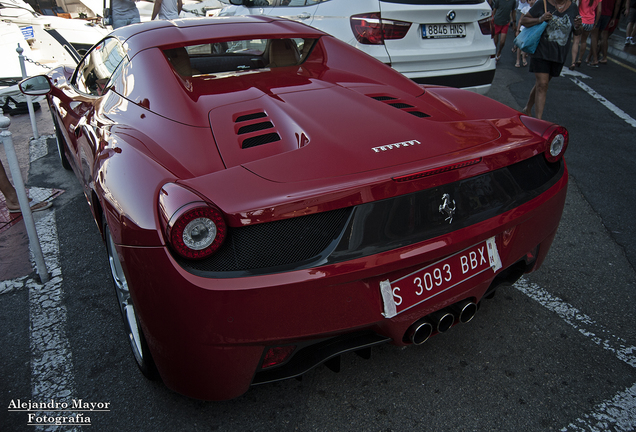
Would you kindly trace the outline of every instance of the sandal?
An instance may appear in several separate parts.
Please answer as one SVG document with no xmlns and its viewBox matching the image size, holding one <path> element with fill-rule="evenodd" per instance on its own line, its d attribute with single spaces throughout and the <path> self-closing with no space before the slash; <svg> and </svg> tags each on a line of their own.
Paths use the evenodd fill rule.
<svg viewBox="0 0 636 432">
<path fill-rule="evenodd" d="M 582 62 L 581 61 L 577 61 L 576 63 L 576 67 L 580 67 Z"/>
<path fill-rule="evenodd" d="M 577 64 L 573 63 L 567 68 L 572 71 L 575 70 L 576 65 Z"/>
<path fill-rule="evenodd" d="M 524 67 L 528 66 L 528 62 L 525 60 L 523 60 L 523 63 L 522 63 Z"/>
<path fill-rule="evenodd" d="M 32 212 L 36 212 L 44 210 L 49 208 L 52 206 L 52 202 L 44 201 L 43 202 L 39 202 L 34 204 L 30 207 Z M 7 206 L 9 213 L 21 213 L 21 209 L 19 207 L 17 208 L 11 208 Z"/>
<path fill-rule="evenodd" d="M 515 65 L 516 68 L 520 68 L 521 66 L 519 62 L 516 62 Z"/>
<path fill-rule="evenodd" d="M 599 63 L 600 64 L 604 65 L 608 64 L 608 62 L 605 58 L 604 60 L 600 60 Z"/>
</svg>

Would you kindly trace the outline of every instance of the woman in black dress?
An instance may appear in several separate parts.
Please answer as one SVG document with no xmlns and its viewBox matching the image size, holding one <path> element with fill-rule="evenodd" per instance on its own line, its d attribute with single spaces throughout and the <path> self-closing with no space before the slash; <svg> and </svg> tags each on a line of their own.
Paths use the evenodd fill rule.
<svg viewBox="0 0 636 432">
<path fill-rule="evenodd" d="M 568 55 L 572 34 L 581 34 L 582 21 L 579 15 L 577 5 L 570 0 L 548 0 L 543 2 L 537 1 L 529 12 L 521 18 L 520 24 L 526 27 L 531 27 L 547 21 L 548 25 L 542 35 L 538 46 L 531 58 L 529 71 L 535 74 L 535 84 L 530 93 L 528 101 L 523 110 L 524 114 L 530 115 L 533 107 L 537 118 L 542 118 L 549 81 L 554 77 L 559 76 Z"/>
</svg>

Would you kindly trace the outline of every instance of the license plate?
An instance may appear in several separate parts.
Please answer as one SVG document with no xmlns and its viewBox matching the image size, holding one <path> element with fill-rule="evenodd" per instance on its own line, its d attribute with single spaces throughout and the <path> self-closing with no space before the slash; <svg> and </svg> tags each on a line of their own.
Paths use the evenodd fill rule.
<svg viewBox="0 0 636 432">
<path fill-rule="evenodd" d="M 380 288 L 384 305 L 384 317 L 390 318 L 424 302 L 490 269 L 494 272 L 501 268 L 501 263 L 494 236 L 480 243 L 393 281 L 387 280 L 380 282 Z"/>
<path fill-rule="evenodd" d="M 466 37 L 466 25 L 462 23 L 455 24 L 454 22 L 450 24 L 440 24 L 422 25 L 422 36 L 424 39 L 433 38 L 461 38 Z"/>
</svg>

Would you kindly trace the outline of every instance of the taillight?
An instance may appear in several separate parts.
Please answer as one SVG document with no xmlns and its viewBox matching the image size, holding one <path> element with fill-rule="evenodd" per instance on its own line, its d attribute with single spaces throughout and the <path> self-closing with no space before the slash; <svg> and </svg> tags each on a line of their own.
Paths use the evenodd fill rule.
<svg viewBox="0 0 636 432">
<path fill-rule="evenodd" d="M 169 246 L 180 255 L 189 259 L 202 259 L 214 253 L 222 244 L 227 234 L 227 227 L 222 212 L 212 204 L 205 201 L 198 195 L 192 191 L 180 185 L 173 183 L 167 183 L 160 189 L 158 208 L 162 227 Z"/>
<path fill-rule="evenodd" d="M 491 35 L 491 30 L 492 32 L 491 25 L 491 19 L 490 17 L 478 21 L 479 26 L 482 34 L 485 35 Z"/>
<path fill-rule="evenodd" d="M 186 210 L 180 214 L 173 223 L 169 224 L 169 240 L 172 247 L 177 253 L 186 258 L 191 259 L 202 259 L 214 253 L 221 245 L 226 236 L 227 231 L 227 227 L 220 211 L 214 207 L 208 206 L 200 206 Z"/>
<path fill-rule="evenodd" d="M 382 19 L 380 13 L 369 13 L 365 14 L 360 14 L 351 16 L 350 21 L 351 27 L 355 37 L 359 43 L 376 45 L 383 44 L 385 40 L 401 39 L 406 35 L 412 23 L 394 20 Z"/>
<path fill-rule="evenodd" d="M 545 157 L 548 162 L 556 162 L 561 159 L 566 150 L 569 140 L 569 134 L 566 128 L 559 126 L 555 126 L 555 127 L 548 129 L 544 135 L 545 136 L 548 147 L 545 152 Z"/>
</svg>

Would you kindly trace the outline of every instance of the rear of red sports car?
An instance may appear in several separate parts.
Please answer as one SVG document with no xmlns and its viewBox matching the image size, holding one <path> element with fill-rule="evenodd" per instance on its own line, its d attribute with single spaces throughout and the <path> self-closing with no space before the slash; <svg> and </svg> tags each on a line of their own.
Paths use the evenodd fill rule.
<svg viewBox="0 0 636 432">
<path fill-rule="evenodd" d="M 325 361 L 333 365 L 340 354 L 353 351 L 365 354 L 376 344 L 414 345 L 473 317 L 481 300 L 503 284 L 510 284 L 541 265 L 555 235 L 564 205 L 568 174 L 562 155 L 567 145 L 567 130 L 529 117 L 477 94 L 450 88 L 419 86 L 366 55 L 331 37 L 297 23 L 266 18 L 243 18 L 223 21 L 181 21 L 156 25 L 147 31 L 125 30 L 119 33 L 131 56 L 95 114 L 109 124 L 104 145 L 94 163 L 95 215 L 109 226 L 143 336 L 161 377 L 168 387 L 191 397 L 214 400 L 238 397 L 252 385 L 297 376 Z M 244 65 L 211 70 L 207 52 L 218 63 L 229 64 L 239 55 L 249 56 Z M 271 57 L 275 43 L 292 50 L 279 65 Z M 190 69 L 181 69 L 174 60 L 186 47 Z"/>
</svg>

